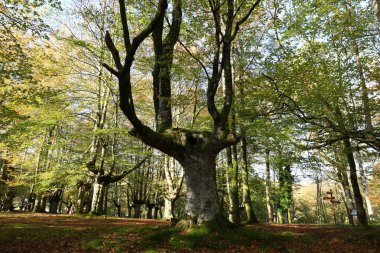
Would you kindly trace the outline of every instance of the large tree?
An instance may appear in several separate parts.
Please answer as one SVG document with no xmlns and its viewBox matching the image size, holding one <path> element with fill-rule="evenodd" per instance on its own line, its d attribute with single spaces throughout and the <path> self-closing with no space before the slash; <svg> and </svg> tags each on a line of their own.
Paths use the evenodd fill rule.
<svg viewBox="0 0 380 253">
<path fill-rule="evenodd" d="M 172 13 L 171 24 L 167 26 L 165 16 L 168 5 L 168 0 L 162 0 L 158 2 L 156 14 L 146 27 L 131 40 L 129 21 L 124 0 L 119 0 L 120 8 L 120 17 L 123 29 L 124 46 L 126 54 L 124 61 L 121 61 L 119 52 L 109 33 L 106 34 L 106 43 L 112 55 L 116 69 L 108 65 L 103 65 L 119 80 L 120 102 L 120 107 L 133 126 L 131 133 L 148 145 L 157 149 L 175 158 L 184 167 L 187 193 L 186 198 L 186 213 L 187 219 L 192 225 L 203 224 L 215 220 L 219 215 L 219 207 L 217 197 L 215 159 L 219 152 L 225 148 L 238 142 L 239 138 L 228 130 L 228 119 L 233 99 L 233 93 L 231 59 L 231 46 L 241 27 L 248 19 L 261 1 L 243 1 L 239 3 L 233 0 L 222 1 L 216 0 L 203 1 L 193 4 L 208 8 L 207 14 L 212 21 L 212 38 L 213 44 L 210 57 L 210 66 L 182 44 L 191 56 L 197 61 L 204 71 L 207 82 L 207 108 L 213 123 L 212 131 L 197 131 L 173 127 L 172 120 L 171 95 L 173 53 L 180 34 L 182 18 L 182 0 L 173 0 L 171 4 Z M 141 121 L 136 112 L 132 92 L 132 66 L 135 60 L 136 53 L 142 43 L 153 33 L 153 45 L 155 54 L 153 76 L 153 98 L 156 117 L 156 130 L 152 129 Z M 223 98 L 219 100 L 221 104 L 218 109 L 217 98 L 218 90 L 224 76 Z"/>
</svg>

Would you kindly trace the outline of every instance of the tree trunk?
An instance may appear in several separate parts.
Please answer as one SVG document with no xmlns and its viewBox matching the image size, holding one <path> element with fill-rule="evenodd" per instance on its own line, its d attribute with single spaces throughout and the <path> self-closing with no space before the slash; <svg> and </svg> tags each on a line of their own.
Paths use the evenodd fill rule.
<svg viewBox="0 0 380 253">
<path fill-rule="evenodd" d="M 153 219 L 153 209 L 155 206 L 155 204 L 151 203 L 147 203 L 146 206 L 148 210 L 147 211 L 147 219 Z"/>
<path fill-rule="evenodd" d="M 105 190 L 104 188 L 104 194 L 103 209 L 103 214 L 106 215 L 107 215 L 108 207 L 108 186 L 104 186 Z"/>
<path fill-rule="evenodd" d="M 174 202 L 170 199 L 164 198 L 164 215 L 163 213 L 164 217 L 163 218 L 167 220 L 172 220 L 170 219 L 174 218 L 174 213 L 173 215 L 174 207 Z"/>
<path fill-rule="evenodd" d="M 215 163 L 216 155 L 210 154 L 206 152 L 189 154 L 186 158 L 180 162 L 185 172 L 186 192 L 187 190 L 185 208 L 186 218 L 190 221 L 191 225 L 200 225 L 214 220 L 217 216 L 219 212 L 219 206 L 217 200 L 218 197 L 217 192 Z"/>
<path fill-rule="evenodd" d="M 173 214 L 174 208 L 174 201 L 172 199 L 164 198 L 164 214 L 163 218 L 167 220 L 172 220 L 170 219 L 174 218 L 174 212 Z"/>
<path fill-rule="evenodd" d="M 105 188 L 106 188 L 103 184 L 95 183 L 94 184 L 93 191 L 93 195 L 91 207 L 91 213 L 93 213 L 97 215 L 101 215 L 105 213 L 104 212 L 103 208 L 104 204 Z"/>
<path fill-rule="evenodd" d="M 237 160 L 235 160 L 235 156 L 232 152 L 232 148 L 228 147 L 226 150 L 227 162 L 228 167 L 227 172 L 227 185 L 229 200 L 229 219 L 232 223 L 236 224 L 240 224 L 239 200 L 238 183 L 238 167 Z M 235 146 L 234 151 L 236 150 L 236 145 L 233 146 Z"/>
<path fill-rule="evenodd" d="M 133 206 L 131 205 L 130 204 L 127 208 L 128 218 L 131 218 L 132 216 L 132 210 Z"/>
<path fill-rule="evenodd" d="M 364 170 L 364 168 L 361 154 L 359 153 L 361 152 L 357 152 L 357 158 L 359 169 L 360 179 L 362 191 L 363 191 L 367 209 L 367 212 L 370 220 L 372 219 L 374 214 L 371 201 L 370 202 L 368 191 L 368 179 Z"/>
<path fill-rule="evenodd" d="M 154 208 L 154 219 L 158 219 L 158 212 L 159 214 L 161 207 L 160 209 L 160 205 L 156 205 Z"/>
<path fill-rule="evenodd" d="M 249 186 L 249 167 L 247 153 L 247 140 L 245 136 L 245 132 L 243 132 L 242 145 L 242 156 L 243 160 L 242 177 L 243 199 L 243 201 L 245 209 L 247 216 L 247 223 L 250 224 L 254 223 L 258 223 L 258 220 L 255 214 L 252 203 L 251 194 Z"/>
<path fill-rule="evenodd" d="M 347 173 L 346 171 L 340 171 L 338 167 L 338 177 L 342 186 L 344 195 L 344 201 L 347 213 L 347 216 L 351 225 L 354 225 L 353 217 L 351 213 L 354 208 L 352 200 L 352 195 L 350 187 L 348 178 Z"/>
<path fill-rule="evenodd" d="M 273 214 L 270 197 L 271 191 L 271 187 L 270 170 L 270 166 L 269 157 L 270 151 L 268 150 L 266 150 L 266 174 L 265 185 L 266 203 L 267 212 L 268 222 L 273 222 Z"/>
<path fill-rule="evenodd" d="M 42 196 L 42 199 L 40 208 L 40 212 L 44 212 L 42 213 L 46 212 L 46 207 L 49 195 L 46 193 L 45 192 Z"/>
<path fill-rule="evenodd" d="M 64 192 L 60 189 L 57 189 L 54 193 L 49 196 L 49 213 L 57 213 L 59 204 L 61 200 L 63 193 Z"/>
<path fill-rule="evenodd" d="M 375 13 L 378 21 L 380 24 L 380 0 L 373 0 L 373 4 Z"/>
<path fill-rule="evenodd" d="M 36 212 L 41 212 L 41 206 L 42 198 L 42 194 L 37 194 L 36 200 L 37 202 L 34 207 L 33 211 Z"/>
<path fill-rule="evenodd" d="M 143 205 L 139 203 L 135 203 L 133 204 L 134 214 L 134 218 L 141 218 L 141 205 Z"/>
<path fill-rule="evenodd" d="M 368 89 L 366 83 L 361 57 L 360 58 L 359 46 L 357 42 L 356 38 L 352 38 L 353 48 L 355 55 L 355 57 L 360 83 L 362 94 L 361 93 L 362 98 L 363 110 L 365 119 L 366 129 L 366 130 L 371 131 L 373 130 L 371 113 L 371 109 L 369 104 Z"/>
<path fill-rule="evenodd" d="M 367 216 L 364 208 L 362 195 L 361 194 L 358 182 L 357 175 L 356 166 L 352 149 L 351 144 L 349 139 L 345 139 L 344 141 L 344 145 L 347 159 L 349 166 L 351 183 L 353 191 L 357 213 L 358 220 L 360 225 L 367 227 L 368 225 Z"/>
<path fill-rule="evenodd" d="M 117 212 L 117 216 L 120 217 L 121 217 L 121 204 L 120 204 L 115 200 L 113 201 L 115 208 L 116 206 Z"/>
<path fill-rule="evenodd" d="M 5 198 L 3 204 L 3 210 L 6 211 L 12 211 L 14 210 L 13 201 L 16 195 L 15 193 L 10 191 L 11 192 L 8 192 L 5 196 Z"/>
</svg>

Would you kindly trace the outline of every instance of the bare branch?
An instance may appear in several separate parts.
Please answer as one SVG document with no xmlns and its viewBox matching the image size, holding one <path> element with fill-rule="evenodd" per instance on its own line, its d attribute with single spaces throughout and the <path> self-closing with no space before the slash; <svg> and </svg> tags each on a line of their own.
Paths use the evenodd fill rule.
<svg viewBox="0 0 380 253">
<path fill-rule="evenodd" d="M 124 43 L 126 50 L 129 50 L 130 46 L 131 46 L 130 39 L 128 24 L 128 21 L 126 16 L 125 1 L 126 0 L 119 0 L 119 5 L 121 20 L 122 25 L 123 29 L 123 33 Z"/>
<path fill-rule="evenodd" d="M 119 76 L 119 72 L 118 72 L 114 69 L 108 65 L 104 63 L 101 65 L 106 68 L 110 73 L 116 76 Z"/>
<path fill-rule="evenodd" d="M 147 27 L 136 36 L 133 40 L 130 48 L 127 52 L 126 62 L 126 66 L 124 67 L 130 67 L 131 64 L 134 59 L 134 56 L 137 50 L 140 45 L 149 35 L 155 28 L 165 16 L 166 9 L 168 5 L 167 0 L 160 0 L 158 4 L 157 12 L 155 16 L 151 21 Z"/>
<path fill-rule="evenodd" d="M 245 16 L 244 16 L 236 23 L 235 28 L 233 34 L 231 38 L 231 42 L 235 38 L 239 30 L 241 25 L 249 18 L 253 11 L 254 11 L 261 1 L 262 0 L 257 0 L 251 7 Z"/>
<path fill-rule="evenodd" d="M 201 60 L 192 53 L 182 41 L 178 39 L 179 44 L 183 47 L 188 54 L 201 66 L 205 73 L 208 79 L 210 79 L 210 77 L 206 67 Z"/>
<path fill-rule="evenodd" d="M 120 60 L 120 57 L 119 52 L 114 44 L 112 39 L 108 31 L 107 31 L 105 36 L 105 40 L 107 47 L 111 53 L 113 57 L 116 67 L 120 73 L 120 70 L 121 72 L 123 67 Z"/>
</svg>

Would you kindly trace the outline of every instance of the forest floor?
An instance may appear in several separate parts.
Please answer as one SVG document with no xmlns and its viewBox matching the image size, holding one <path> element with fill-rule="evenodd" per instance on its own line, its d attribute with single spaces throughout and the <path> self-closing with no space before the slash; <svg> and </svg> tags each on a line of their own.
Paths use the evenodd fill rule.
<svg viewBox="0 0 380 253">
<path fill-rule="evenodd" d="M 288 225 L 264 224 L 242 226 L 234 230 L 211 233 L 203 228 L 186 231 L 173 228 L 169 228 L 169 223 L 157 220 L 118 218 L 81 216 L 75 215 L 61 215 L 26 213 L 0 213 L 0 252 L 110 252 L 247 252 L 304 252 L 309 253 L 316 252 L 366 252 L 370 253 L 380 252 L 380 226 L 372 226 L 366 230 L 357 227 L 345 226 L 317 225 L 298 225 L 294 224 Z"/>
</svg>

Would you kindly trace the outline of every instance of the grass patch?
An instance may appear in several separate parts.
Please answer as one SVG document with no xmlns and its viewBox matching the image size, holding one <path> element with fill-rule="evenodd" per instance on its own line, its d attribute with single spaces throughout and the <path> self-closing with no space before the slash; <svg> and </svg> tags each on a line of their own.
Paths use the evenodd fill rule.
<svg viewBox="0 0 380 253">
<path fill-rule="evenodd" d="M 253 241 L 260 243 L 265 248 L 269 249 L 274 247 L 279 248 L 283 246 L 287 241 L 292 240 L 296 237 L 303 241 L 310 241 L 310 239 L 291 232 L 281 233 L 275 233 L 267 229 L 261 228 L 255 228 L 239 227 L 231 230 L 227 230 L 222 232 L 218 231 L 213 231 L 208 228 L 202 226 L 186 230 L 182 230 L 178 228 L 165 228 L 155 227 L 133 228 L 123 229 L 123 232 L 128 231 L 128 233 L 136 232 L 143 238 L 137 242 L 141 248 L 147 252 L 156 252 L 155 250 L 162 248 L 167 248 L 174 251 L 185 248 L 190 249 L 205 248 L 217 250 L 222 250 L 234 246 L 247 246 L 251 245 Z M 274 241 L 276 241 L 276 246 L 272 246 Z"/>
<path fill-rule="evenodd" d="M 96 240 L 91 240 L 84 243 L 84 248 L 90 250 L 97 250 L 103 246 L 103 241 L 99 239 L 94 239 Z"/>
</svg>

